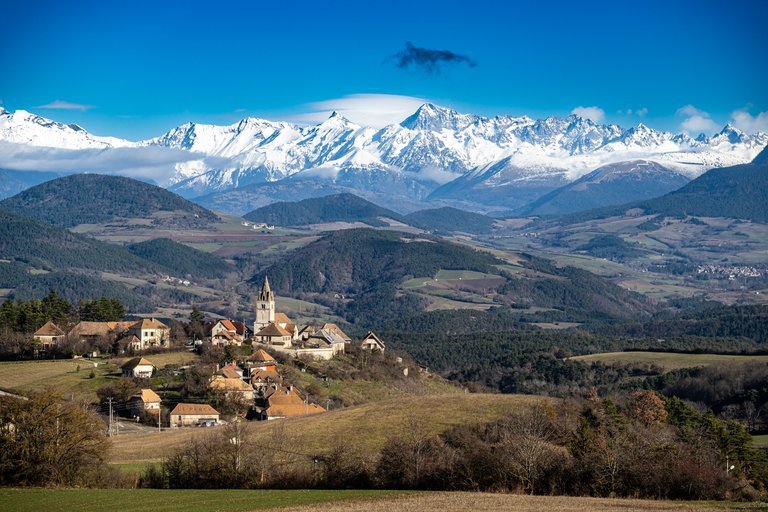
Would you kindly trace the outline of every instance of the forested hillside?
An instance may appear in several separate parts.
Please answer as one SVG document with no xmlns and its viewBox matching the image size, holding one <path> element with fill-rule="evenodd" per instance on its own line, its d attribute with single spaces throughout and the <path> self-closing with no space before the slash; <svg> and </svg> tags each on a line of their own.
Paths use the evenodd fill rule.
<svg viewBox="0 0 768 512">
<path fill-rule="evenodd" d="M 60 270 L 83 269 L 102 271 L 127 271 L 152 272 L 158 270 L 154 265 L 130 253 L 125 249 L 76 234 L 61 228 L 16 215 L 0 207 L 0 258 L 25 262 L 45 270 Z"/>
<path fill-rule="evenodd" d="M 200 226 L 216 221 L 218 217 L 208 210 L 162 188 L 129 178 L 94 174 L 78 174 L 55 179 L 38 185 L 5 200 L 0 203 L 4 208 L 23 216 L 67 228 L 82 224 L 98 224 L 121 218 L 152 218 L 154 214 L 161 212 L 176 212 L 172 219 L 155 219 L 158 223 L 162 222 L 178 226 Z"/>
<path fill-rule="evenodd" d="M 278 293 L 293 291 L 332 293 L 359 293 L 378 285 L 397 285 L 407 276 L 431 276 L 441 269 L 456 269 L 498 273 L 494 265 L 503 263 L 490 254 L 434 238 L 424 238 L 400 232 L 365 229 L 354 229 L 334 232 L 321 239 L 295 251 L 263 273 L 269 276 L 270 282 Z M 264 275 L 259 275 L 254 278 L 259 283 Z"/>
<path fill-rule="evenodd" d="M 768 222 L 768 148 L 765 148 L 751 163 L 710 170 L 676 191 L 654 199 L 604 208 L 563 216 L 560 221 L 568 224 L 582 222 L 587 220 L 622 215 L 629 209 L 639 209 L 645 212 L 677 217 L 688 215 L 745 219 L 762 223 Z"/>
<path fill-rule="evenodd" d="M 127 246 L 128 251 L 137 256 L 152 262 L 165 269 L 173 276 L 190 276 L 214 278 L 218 278 L 234 271 L 234 267 L 215 255 L 204 252 L 166 238 L 161 238 L 133 244 Z"/>
<path fill-rule="evenodd" d="M 278 202 L 257 209 L 244 216 L 247 220 L 281 226 L 301 226 L 341 221 L 346 222 L 362 222 L 372 226 L 384 226 L 388 225 L 378 217 L 385 217 L 404 222 L 404 218 L 399 214 L 370 202 L 355 195 L 347 193 L 342 193 L 316 198 L 311 198 L 296 202 Z"/>
<path fill-rule="evenodd" d="M 495 220 L 487 216 L 450 207 L 422 210 L 405 215 L 409 224 L 429 230 L 448 233 L 455 232 L 464 232 L 476 234 L 485 234 L 492 231 L 495 223 Z"/>
</svg>

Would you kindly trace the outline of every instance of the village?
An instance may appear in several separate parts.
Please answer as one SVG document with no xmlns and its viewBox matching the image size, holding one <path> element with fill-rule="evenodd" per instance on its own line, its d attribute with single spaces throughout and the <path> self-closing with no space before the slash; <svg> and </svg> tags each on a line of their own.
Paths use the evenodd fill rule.
<svg viewBox="0 0 768 512">
<path fill-rule="evenodd" d="M 255 320 L 251 327 L 244 322 L 230 319 L 208 319 L 203 322 L 204 339 L 190 340 L 183 350 L 221 354 L 224 360 L 218 363 L 197 392 L 182 396 L 171 393 L 168 400 L 160 397 L 164 393 L 154 384 L 161 368 L 152 362 L 152 353 L 158 355 L 172 351 L 170 327 L 155 318 L 116 322 L 79 322 L 66 332 L 50 320 L 33 335 L 43 354 L 65 343 L 80 342 L 92 347 L 97 340 L 109 340 L 113 354 L 134 355 L 120 366 L 120 381 L 111 384 L 113 390 L 133 389 L 133 393 L 122 398 L 109 396 L 107 414 L 110 435 L 119 416 L 138 423 L 171 428 L 214 426 L 226 421 L 269 420 L 323 413 L 328 409 L 310 399 L 310 394 L 287 381 L 278 362 L 330 361 L 350 353 L 384 354 L 386 346 L 376 334 L 370 331 L 359 340 L 353 340 L 335 323 L 297 325 L 284 313 L 276 311 L 275 295 L 266 277 L 255 301 Z M 190 380 L 199 379 L 198 370 L 190 365 L 172 369 L 172 375 Z M 98 357 L 98 351 L 94 350 L 87 356 Z M 407 377 L 409 368 L 403 367 L 402 371 Z"/>
</svg>

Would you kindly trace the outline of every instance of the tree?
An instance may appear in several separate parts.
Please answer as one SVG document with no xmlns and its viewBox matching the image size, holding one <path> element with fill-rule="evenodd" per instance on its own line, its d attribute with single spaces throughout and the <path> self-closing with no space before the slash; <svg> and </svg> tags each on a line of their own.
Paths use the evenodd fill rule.
<svg viewBox="0 0 768 512">
<path fill-rule="evenodd" d="M 125 306 L 118 299 L 109 299 L 103 296 L 102 298 L 85 302 L 81 305 L 80 312 L 80 319 L 84 321 L 115 322 L 123 320 L 126 314 Z"/>
<path fill-rule="evenodd" d="M 78 402 L 65 400 L 51 389 L 33 395 L 27 401 L 13 398 L 0 398 L 0 484 L 5 485 L 85 485 L 103 468 L 108 446 L 105 425 L 98 417 Z"/>
</svg>

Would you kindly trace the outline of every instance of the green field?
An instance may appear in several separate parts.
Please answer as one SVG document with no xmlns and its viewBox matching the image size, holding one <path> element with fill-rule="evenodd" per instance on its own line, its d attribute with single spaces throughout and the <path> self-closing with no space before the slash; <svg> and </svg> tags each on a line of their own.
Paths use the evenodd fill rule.
<svg viewBox="0 0 768 512">
<path fill-rule="evenodd" d="M 50 387 L 67 396 L 71 395 L 91 401 L 96 400 L 96 389 L 117 378 L 118 367 L 101 360 L 92 361 L 84 359 L 68 359 L 66 360 L 26 361 L 22 362 L 0 362 L 0 388 L 6 389 L 22 393 L 29 391 L 40 391 Z M 89 377 L 92 369 L 94 373 L 94 378 Z M 98 363 L 97 367 L 93 367 L 94 362 Z"/>
<path fill-rule="evenodd" d="M 768 448 L 768 434 L 764 434 L 766 435 L 760 435 L 752 436 L 753 438 L 753 445 L 756 447 L 761 447 Z"/>
<path fill-rule="evenodd" d="M 667 371 L 683 368 L 701 367 L 715 364 L 728 363 L 768 362 L 768 355 L 732 355 L 710 354 L 689 354 L 658 352 L 613 352 L 572 357 L 568 359 L 587 362 L 599 362 L 607 364 L 619 363 L 624 364 L 654 364 Z"/>
<path fill-rule="evenodd" d="M 554 512 L 617 511 L 632 512 L 685 510 L 690 512 L 719 510 L 748 511 L 766 510 L 766 503 L 699 502 L 522 495 L 516 494 L 460 492 L 420 492 L 353 490 L 164 490 L 142 489 L 1 489 L 0 494 L 0 510 L 19 512 L 57 511 L 61 510 L 111 512 L 116 510 L 128 512 L 212 512 L 216 511 L 227 512 L 259 510 L 277 510 L 293 512 L 443 512 L 447 510 L 471 510 L 475 512 L 493 512 L 505 510 L 520 512 L 534 512 L 547 509 Z"/>
<path fill-rule="evenodd" d="M 397 493 L 392 491 L 346 490 L 329 491 L 325 490 L 169 490 L 135 489 L 1 489 L 0 494 L 0 510 L 19 512 L 58 511 L 62 510 L 102 512 L 122 511 L 127 512 L 159 512 L 172 511 L 199 512 L 259 510 L 298 505 L 304 505 L 388 496 Z"/>
</svg>

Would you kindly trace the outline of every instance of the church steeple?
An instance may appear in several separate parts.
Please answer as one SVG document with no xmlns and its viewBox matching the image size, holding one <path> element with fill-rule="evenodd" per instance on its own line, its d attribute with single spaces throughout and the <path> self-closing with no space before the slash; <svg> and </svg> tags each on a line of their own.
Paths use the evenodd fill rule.
<svg viewBox="0 0 768 512">
<path fill-rule="evenodd" d="M 261 301 L 274 301 L 274 294 L 271 290 L 268 279 L 269 278 L 265 276 L 264 282 L 261 289 L 258 300 Z"/>
<path fill-rule="evenodd" d="M 254 334 L 274 321 L 275 321 L 275 296 L 270 287 L 269 282 L 266 276 L 255 305 L 256 311 L 256 318 L 254 324 Z"/>
</svg>

